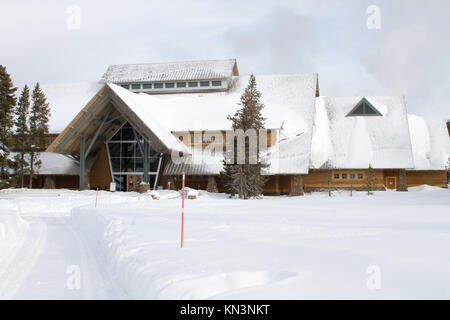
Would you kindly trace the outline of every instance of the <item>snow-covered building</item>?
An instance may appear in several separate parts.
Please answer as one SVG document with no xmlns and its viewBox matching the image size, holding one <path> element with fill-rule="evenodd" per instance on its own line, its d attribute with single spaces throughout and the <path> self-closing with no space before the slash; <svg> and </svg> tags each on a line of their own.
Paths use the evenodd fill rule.
<svg viewBox="0 0 450 320">
<path fill-rule="evenodd" d="M 227 139 L 232 125 L 226 118 L 237 110 L 240 96 L 248 83 L 249 77 L 239 75 L 236 59 L 224 60 L 147 64 L 115 65 L 109 67 L 99 83 L 86 84 L 62 85 L 44 85 L 55 118 L 51 120 L 52 131 L 59 130 L 57 118 L 74 118 L 46 150 L 52 153 L 59 153 L 71 158 L 79 172 L 79 187 L 109 189 L 111 182 L 115 182 L 117 189 L 125 191 L 140 191 L 144 186 L 170 188 L 178 188 L 182 171 L 187 175 L 186 185 L 196 188 L 206 188 L 208 184 L 222 188 L 218 175 L 222 168 L 223 150 L 232 139 Z M 407 114 L 404 97 L 319 97 L 318 75 L 312 74 L 256 75 L 257 86 L 262 94 L 263 114 L 266 120 L 268 152 L 265 156 L 270 165 L 266 173 L 269 177 L 264 192 L 294 194 L 302 190 L 315 190 L 329 186 L 347 188 L 363 188 L 366 184 L 366 171 L 369 166 L 373 167 L 376 177 L 375 188 L 404 189 L 408 186 L 423 184 L 445 186 L 447 182 L 446 167 L 450 153 L 450 144 L 445 121 L 434 120 L 428 123 L 424 118 Z M 45 170 L 46 179 L 53 180 L 51 170 Z M 74 166 L 68 166 L 72 175 Z"/>
</svg>

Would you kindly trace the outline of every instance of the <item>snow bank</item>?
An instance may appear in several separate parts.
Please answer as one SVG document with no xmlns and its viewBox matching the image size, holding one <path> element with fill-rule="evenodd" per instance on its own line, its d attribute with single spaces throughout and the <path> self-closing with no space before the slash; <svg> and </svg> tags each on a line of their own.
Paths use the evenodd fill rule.
<svg viewBox="0 0 450 320">
<path fill-rule="evenodd" d="M 29 224 L 21 218 L 16 210 L 10 206 L 7 202 L 0 200 L 0 209 L 1 207 L 0 216 L 0 277 L 1 279 L 8 266 L 7 263 L 11 258 L 20 248 L 24 240 Z M 2 296 L 3 292 L 0 292 L 0 297 Z"/>
<path fill-rule="evenodd" d="M 378 192 L 369 197 L 365 192 L 353 192 L 353 197 L 343 193 L 331 198 L 318 194 L 301 197 L 265 197 L 261 200 L 247 200 L 230 199 L 225 195 L 200 191 L 198 200 L 186 202 L 184 226 L 184 248 L 180 250 L 180 214 L 181 200 L 178 192 L 166 192 L 178 197 L 161 201 L 146 200 L 100 207 L 84 206 L 72 209 L 72 219 L 75 227 L 94 249 L 106 274 L 118 284 L 130 298 L 151 299 L 237 299 L 368 298 L 449 298 L 450 264 L 449 236 L 450 222 L 448 211 L 450 201 L 448 189 L 425 189 L 412 193 Z M 381 290 L 370 290 L 366 285 L 369 276 L 367 269 L 374 265 L 381 269 Z"/>
</svg>

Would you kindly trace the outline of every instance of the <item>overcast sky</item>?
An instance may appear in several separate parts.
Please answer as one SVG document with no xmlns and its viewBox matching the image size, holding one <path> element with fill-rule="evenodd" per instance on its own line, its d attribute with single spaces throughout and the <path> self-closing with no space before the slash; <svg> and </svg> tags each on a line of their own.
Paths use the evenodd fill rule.
<svg viewBox="0 0 450 320">
<path fill-rule="evenodd" d="M 406 95 L 408 113 L 427 115 L 433 114 L 450 118 L 449 86 L 450 82 L 450 0 L 388 0 L 366 0 L 242 1 L 194 1 L 135 1 L 131 0 L 111 1 L 0 1 L 0 64 L 5 65 L 17 87 L 26 84 L 89 81 L 98 81 L 109 64 L 236 58 L 240 74 L 249 74 L 318 72 L 321 95 Z M 381 11 L 381 29 L 367 28 L 367 7 L 377 5 Z M 71 4 L 80 8 L 80 29 L 68 28 L 72 15 L 66 11 Z"/>
</svg>

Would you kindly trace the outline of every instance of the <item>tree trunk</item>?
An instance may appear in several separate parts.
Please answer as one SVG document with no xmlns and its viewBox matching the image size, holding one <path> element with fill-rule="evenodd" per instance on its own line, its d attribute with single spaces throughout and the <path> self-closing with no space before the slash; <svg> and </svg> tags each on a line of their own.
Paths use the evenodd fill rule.
<svg viewBox="0 0 450 320">
<path fill-rule="evenodd" d="M 210 175 L 208 178 L 207 191 L 213 193 L 218 193 L 218 189 L 216 181 L 214 176 Z"/>
<path fill-rule="evenodd" d="M 32 189 L 32 182 L 34 170 L 33 168 L 34 166 L 34 153 L 31 153 L 30 160 L 30 171 L 29 178 L 30 176 L 29 181 L 29 189 Z"/>
</svg>

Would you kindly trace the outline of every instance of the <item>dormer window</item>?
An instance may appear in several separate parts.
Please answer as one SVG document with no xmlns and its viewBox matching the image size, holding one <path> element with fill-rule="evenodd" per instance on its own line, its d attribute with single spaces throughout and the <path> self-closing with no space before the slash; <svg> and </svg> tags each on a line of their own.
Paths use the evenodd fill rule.
<svg viewBox="0 0 450 320">
<path fill-rule="evenodd" d="M 347 117 L 352 116 L 382 116 L 382 114 L 365 98 L 363 98 L 347 115 Z"/>
</svg>

